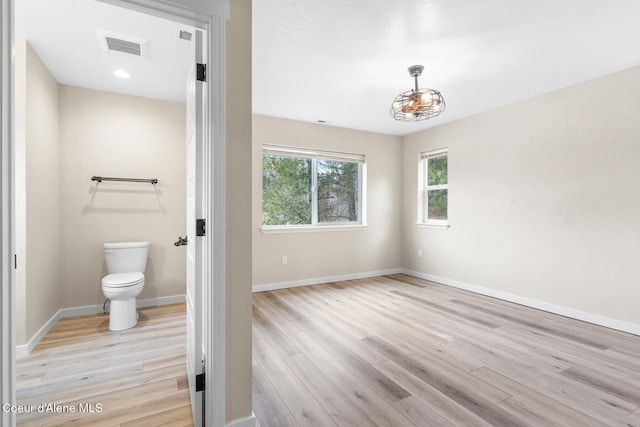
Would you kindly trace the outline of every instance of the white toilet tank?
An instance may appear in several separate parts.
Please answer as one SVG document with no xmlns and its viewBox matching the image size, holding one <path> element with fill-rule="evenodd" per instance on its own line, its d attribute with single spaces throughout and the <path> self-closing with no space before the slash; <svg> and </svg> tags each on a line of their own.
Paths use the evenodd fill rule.
<svg viewBox="0 0 640 427">
<path fill-rule="evenodd" d="M 120 242 L 118 243 L 104 243 L 104 247 L 107 270 L 109 274 L 136 272 L 144 273 L 146 267 L 149 242 Z"/>
</svg>

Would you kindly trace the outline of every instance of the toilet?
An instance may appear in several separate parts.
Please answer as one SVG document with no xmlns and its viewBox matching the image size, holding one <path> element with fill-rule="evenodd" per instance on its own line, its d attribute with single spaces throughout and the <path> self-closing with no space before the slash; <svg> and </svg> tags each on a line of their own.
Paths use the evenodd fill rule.
<svg viewBox="0 0 640 427">
<path fill-rule="evenodd" d="M 146 267 L 149 242 L 123 242 L 119 243 L 107 243 L 103 244 L 108 275 L 102 279 L 102 290 L 106 298 L 110 300 L 109 330 L 118 331 L 133 328 L 137 323 L 138 317 L 136 309 L 136 298 L 141 292 L 144 286 L 144 272 Z"/>
</svg>

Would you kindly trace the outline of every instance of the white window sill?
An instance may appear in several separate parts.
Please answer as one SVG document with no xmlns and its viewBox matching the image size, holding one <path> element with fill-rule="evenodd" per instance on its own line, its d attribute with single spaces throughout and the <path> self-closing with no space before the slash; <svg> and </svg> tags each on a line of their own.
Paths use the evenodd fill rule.
<svg viewBox="0 0 640 427">
<path fill-rule="evenodd" d="M 313 232 L 342 231 L 352 231 L 363 230 L 368 227 L 365 225 L 319 225 L 315 226 L 264 226 L 260 228 L 261 233 L 266 234 L 290 233 Z"/>
<path fill-rule="evenodd" d="M 439 229 L 444 230 L 448 229 L 452 225 L 448 224 L 435 224 L 421 223 L 417 223 L 417 227 L 419 228 L 430 229 Z"/>
</svg>

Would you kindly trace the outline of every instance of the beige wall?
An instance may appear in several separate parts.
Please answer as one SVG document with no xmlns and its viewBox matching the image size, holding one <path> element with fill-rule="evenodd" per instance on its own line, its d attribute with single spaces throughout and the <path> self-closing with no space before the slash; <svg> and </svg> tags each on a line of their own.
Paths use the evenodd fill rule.
<svg viewBox="0 0 640 427">
<path fill-rule="evenodd" d="M 101 278 L 107 274 L 102 244 L 108 242 L 145 240 L 150 242 L 148 262 L 145 274 L 145 286 L 139 299 L 176 295 L 183 295 L 185 291 L 185 255 L 183 247 L 177 248 L 172 244 L 185 230 L 185 104 L 124 95 L 76 87 L 60 85 L 61 176 L 61 230 L 63 306 L 68 307 L 102 304 L 105 298 L 100 288 Z M 93 175 L 112 177 L 158 178 L 159 184 L 107 182 L 97 183 L 90 180 Z"/>
<path fill-rule="evenodd" d="M 58 309 L 61 301 L 59 288 L 60 282 L 60 230 L 58 226 L 60 218 L 60 188 L 59 173 L 60 169 L 59 152 L 60 145 L 59 132 L 59 85 L 29 45 L 27 50 L 26 161 L 26 192 L 27 196 L 26 213 L 26 227 L 27 309 L 27 337 L 35 334 L 42 326 Z"/>
<path fill-rule="evenodd" d="M 14 168 L 13 173 L 14 182 L 13 205 L 14 235 L 14 253 L 20 262 L 14 272 L 14 329 L 16 345 L 23 345 L 27 342 L 26 329 L 26 271 L 25 267 L 26 253 L 26 141 L 25 137 L 26 127 L 26 56 L 27 44 L 25 39 L 16 35 L 14 43 L 14 64 L 15 70 L 14 91 L 14 132 L 15 130 L 13 153 Z"/>
<path fill-rule="evenodd" d="M 16 71 L 19 76 L 16 82 L 16 157 L 15 161 L 16 193 L 16 253 L 18 257 L 18 268 L 16 272 L 16 344 L 23 345 L 60 309 L 60 231 L 58 226 L 60 217 L 59 146 L 59 91 L 58 84 L 27 42 L 23 39 L 16 39 Z"/>
<path fill-rule="evenodd" d="M 399 137 L 263 116 L 253 115 L 253 186 L 254 200 L 252 224 L 253 236 L 253 284 L 258 285 L 353 274 L 399 268 L 401 264 L 400 216 L 402 203 L 401 194 L 401 146 Z M 261 151 L 263 143 L 364 154 L 366 158 L 366 206 L 367 228 L 354 230 L 265 234 L 260 231 L 262 218 L 262 178 Z M 286 265 L 282 265 L 282 255 L 289 259 Z"/>
<path fill-rule="evenodd" d="M 230 18 L 226 26 L 226 220 L 226 385 L 226 408 L 225 412 L 227 423 L 252 416 L 252 361 L 251 332 L 252 312 L 251 285 L 252 281 L 251 262 L 251 212 L 252 208 L 251 187 L 251 61 L 251 0 L 235 0 L 230 3 Z"/>
<path fill-rule="evenodd" d="M 637 259 L 640 252 L 640 134 L 637 103 L 640 96 L 640 67 L 628 70 L 415 134 L 403 138 L 403 266 L 408 269 L 640 325 L 640 264 Z M 449 147 L 449 231 L 416 228 L 417 170 L 420 151 Z M 417 258 L 417 249 L 423 249 L 423 258 Z"/>
</svg>

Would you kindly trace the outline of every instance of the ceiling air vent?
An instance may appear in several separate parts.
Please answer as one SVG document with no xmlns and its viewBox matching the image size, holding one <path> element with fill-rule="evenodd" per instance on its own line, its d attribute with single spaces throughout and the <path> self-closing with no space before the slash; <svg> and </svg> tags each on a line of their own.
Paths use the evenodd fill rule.
<svg viewBox="0 0 640 427">
<path fill-rule="evenodd" d="M 107 47 L 108 45 L 108 50 L 113 51 L 139 56 L 141 56 L 141 44 L 137 43 L 115 38 L 110 37 L 106 37 Z"/>
<path fill-rule="evenodd" d="M 141 57 L 146 56 L 147 48 L 147 40 L 125 35 L 115 33 L 103 30 L 97 29 L 96 30 L 101 48 L 106 51 L 115 52 Z"/>
</svg>

